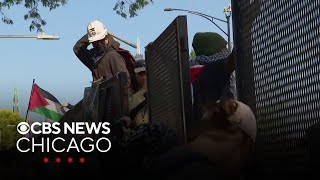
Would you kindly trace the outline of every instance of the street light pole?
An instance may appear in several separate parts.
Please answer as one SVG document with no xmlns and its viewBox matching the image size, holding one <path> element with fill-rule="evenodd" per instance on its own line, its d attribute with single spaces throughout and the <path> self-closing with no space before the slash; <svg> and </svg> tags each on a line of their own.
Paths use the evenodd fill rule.
<svg viewBox="0 0 320 180">
<path fill-rule="evenodd" d="M 216 20 L 226 23 L 228 22 L 226 21 L 221 19 L 208 15 L 198 12 L 182 9 L 169 8 L 165 8 L 164 11 L 184 11 L 190 14 L 197 15 L 205 18 L 211 22 L 218 28 L 226 35 L 228 36 L 228 34 L 219 26 L 213 21 Z"/>
<path fill-rule="evenodd" d="M 231 8 L 231 3 L 230 5 L 224 8 L 224 12 L 227 20 L 227 24 L 228 38 L 228 49 L 231 50 L 231 46 L 230 33 L 230 24 Z"/>
<path fill-rule="evenodd" d="M 228 14 L 224 15 L 226 16 L 227 22 L 227 32 L 228 36 L 227 34 L 228 41 L 227 39 L 228 44 L 228 48 L 230 51 L 231 47 L 230 34 L 230 15 L 226 15 Z"/>
<path fill-rule="evenodd" d="M 197 15 L 205 18 L 215 25 L 218 28 L 227 36 L 228 40 L 228 48 L 230 51 L 230 25 L 231 5 L 229 5 L 230 7 L 230 11 L 229 11 L 228 7 L 224 9 L 224 11 L 226 10 L 228 11 L 228 15 L 225 11 L 226 15 L 226 19 L 228 20 L 223 20 L 209 15 L 198 12 L 188 10 L 184 9 L 169 8 L 165 8 L 164 11 L 182 11 L 186 12 L 190 14 Z M 219 26 L 213 21 L 216 20 L 223 22 L 227 24 L 227 29 L 228 31 L 226 32 Z"/>
<path fill-rule="evenodd" d="M 36 35 L 0 35 L 0 38 L 34 38 L 40 40 L 58 40 L 61 38 L 58 36 L 48 35 L 43 33 L 42 34 Z"/>
</svg>

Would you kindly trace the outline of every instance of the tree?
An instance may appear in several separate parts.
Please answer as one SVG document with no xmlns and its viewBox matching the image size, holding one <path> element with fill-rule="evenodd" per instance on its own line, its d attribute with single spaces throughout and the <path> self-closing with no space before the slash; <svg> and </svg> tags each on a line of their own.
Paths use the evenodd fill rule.
<svg viewBox="0 0 320 180">
<path fill-rule="evenodd" d="M 39 11 L 39 7 L 49 8 L 50 11 L 67 4 L 68 0 L 3 0 L 3 2 L 0 2 L 0 15 L 3 22 L 7 24 L 12 24 L 15 22 L 11 18 L 6 16 L 4 10 L 9 9 L 14 6 L 23 4 L 28 11 L 24 16 L 25 21 L 26 19 L 31 21 L 29 28 L 30 31 L 36 30 L 38 32 L 43 32 L 42 27 L 46 25 L 46 21 L 42 18 Z M 137 0 L 133 1 L 129 0 L 117 0 L 117 1 L 113 9 L 119 15 L 124 18 L 130 17 L 134 17 L 138 15 L 137 12 L 142 9 L 149 4 L 154 2 L 151 0 Z"/>
<path fill-rule="evenodd" d="M 192 49 L 190 53 L 190 60 L 194 60 L 196 58 L 196 54 L 194 50 Z"/>
<path fill-rule="evenodd" d="M 138 11 L 142 9 L 146 6 L 151 3 L 153 3 L 153 0 L 136 0 L 133 2 L 130 0 L 118 0 L 113 9 L 114 10 L 115 10 L 117 14 L 125 18 L 127 18 L 129 14 L 129 17 L 134 17 L 138 15 L 137 12 Z"/>
<path fill-rule="evenodd" d="M 42 32 L 42 26 L 46 26 L 46 21 L 42 18 L 39 12 L 39 7 L 42 6 L 42 7 L 49 8 L 50 11 L 55 9 L 66 4 L 68 0 L 3 0 L 3 2 L 0 2 L 0 13 L 2 21 L 7 24 L 13 24 L 14 22 L 11 18 L 6 16 L 4 12 L 5 9 L 9 9 L 14 6 L 23 4 L 24 6 L 28 11 L 24 16 L 25 21 L 26 20 L 30 20 L 32 22 L 31 23 L 29 27 L 30 31 L 36 30 L 38 32 Z"/>
<path fill-rule="evenodd" d="M 3 150 L 9 150 L 14 147 L 15 147 L 16 143 L 16 142 L 21 136 L 17 131 L 15 127 L 16 127 L 18 123 L 22 122 L 24 120 L 16 113 L 11 112 L 13 111 L 7 110 L 0 110 L 0 131 L 1 135 L 0 140 L 0 149 Z"/>
</svg>

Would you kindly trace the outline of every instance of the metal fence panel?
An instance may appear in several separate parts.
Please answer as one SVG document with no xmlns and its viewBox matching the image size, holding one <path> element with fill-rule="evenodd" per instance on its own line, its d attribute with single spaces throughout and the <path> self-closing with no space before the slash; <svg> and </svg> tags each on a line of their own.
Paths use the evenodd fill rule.
<svg viewBox="0 0 320 180">
<path fill-rule="evenodd" d="M 191 114 L 191 97 L 189 63 L 188 38 L 187 35 L 187 21 L 186 16 L 178 16 L 161 34 L 156 40 L 148 45 L 145 52 L 146 58 L 148 82 L 148 86 L 149 110 L 151 119 L 153 122 L 162 123 L 176 130 L 180 143 L 184 143 L 186 140 L 186 123 L 190 122 Z"/>
<path fill-rule="evenodd" d="M 100 83 L 96 88 L 99 92 L 91 93 L 91 87 L 86 87 L 84 91 L 84 98 L 74 106 L 74 109 L 70 110 L 59 121 L 63 129 L 63 123 L 65 122 L 69 123 L 74 122 L 108 122 L 112 125 L 115 121 L 124 116 L 129 116 L 128 107 L 128 81 L 126 72 L 121 72 L 108 80 Z M 100 136 L 92 135 L 87 134 L 87 133 L 83 135 L 77 135 L 79 138 L 91 136 L 96 138 Z M 74 135 L 69 134 L 64 138 L 72 138 Z M 88 101 L 89 100 L 85 98 L 96 98 Z M 85 94 L 89 92 L 88 96 Z"/>
<path fill-rule="evenodd" d="M 99 85 L 99 108 L 98 106 L 99 112 L 99 117 L 96 121 L 108 122 L 112 123 L 116 120 L 124 116 L 128 116 L 129 115 L 128 110 L 128 84 L 127 86 L 128 81 L 126 73 L 122 72 L 120 72 L 112 78 L 107 81 L 104 82 Z"/>
<path fill-rule="evenodd" d="M 305 144 L 305 133 L 308 128 L 319 121 L 320 115 L 320 60 L 319 56 L 320 18 L 320 1 L 315 0 L 233 0 L 233 14 L 235 45 L 237 52 L 237 84 L 239 99 L 250 106 L 256 112 L 258 131 L 256 145 L 255 172 L 259 177 L 273 178 L 286 177 L 296 177 L 300 175 L 308 175 L 310 171 L 308 163 L 309 159 L 308 150 Z"/>
</svg>

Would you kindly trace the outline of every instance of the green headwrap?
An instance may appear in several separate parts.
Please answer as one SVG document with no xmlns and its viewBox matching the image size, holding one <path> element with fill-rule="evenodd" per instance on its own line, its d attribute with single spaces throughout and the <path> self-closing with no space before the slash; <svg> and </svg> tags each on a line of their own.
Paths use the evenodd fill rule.
<svg viewBox="0 0 320 180">
<path fill-rule="evenodd" d="M 196 33 L 193 39 L 192 45 L 195 52 L 197 56 L 201 55 L 205 55 L 207 56 L 212 55 L 219 52 L 221 49 L 226 48 L 227 42 L 222 36 L 217 33 L 211 32 L 199 32 L 197 33 Z"/>
</svg>

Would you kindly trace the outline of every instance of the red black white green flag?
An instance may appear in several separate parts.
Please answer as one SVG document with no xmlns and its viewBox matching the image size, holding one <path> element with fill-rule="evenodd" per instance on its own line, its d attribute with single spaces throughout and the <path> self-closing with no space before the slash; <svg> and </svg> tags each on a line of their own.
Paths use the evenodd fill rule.
<svg viewBox="0 0 320 180">
<path fill-rule="evenodd" d="M 37 113 L 45 117 L 54 121 L 59 121 L 63 115 L 65 113 L 64 112 L 61 108 L 61 103 L 50 93 L 49 92 L 42 89 L 36 84 L 34 84 L 32 90 L 32 94 L 30 99 L 29 110 L 30 111 Z"/>
</svg>

